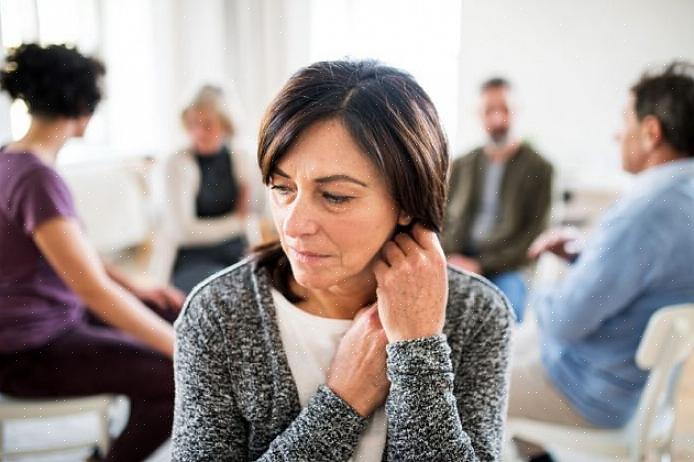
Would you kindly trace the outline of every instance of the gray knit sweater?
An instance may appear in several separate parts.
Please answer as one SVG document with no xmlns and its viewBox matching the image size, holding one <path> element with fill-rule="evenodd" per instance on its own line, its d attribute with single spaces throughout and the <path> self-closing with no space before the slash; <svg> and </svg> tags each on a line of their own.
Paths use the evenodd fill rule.
<svg viewBox="0 0 694 462">
<path fill-rule="evenodd" d="M 301 409 L 295 383 L 284 352 L 275 314 L 269 273 L 250 259 L 224 270 L 198 286 L 190 296 L 176 324 L 175 382 L 176 392 L 172 455 L 174 461 L 347 461 L 352 454 L 368 422 L 324 384 L 319 388 L 305 409 Z M 391 343 L 387 348 L 387 372 L 392 385 L 386 402 L 387 440 L 383 461 L 458 461 L 495 460 L 499 459 L 508 382 L 507 369 L 512 317 L 504 297 L 485 280 L 449 267 L 449 294 L 444 335 L 416 340 Z"/>
</svg>

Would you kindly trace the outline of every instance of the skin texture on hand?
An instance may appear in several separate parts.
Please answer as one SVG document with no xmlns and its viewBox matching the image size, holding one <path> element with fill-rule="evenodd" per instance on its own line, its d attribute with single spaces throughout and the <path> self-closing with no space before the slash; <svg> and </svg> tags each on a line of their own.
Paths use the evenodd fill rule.
<svg viewBox="0 0 694 462">
<path fill-rule="evenodd" d="M 407 234 L 399 234 L 383 248 L 383 260 L 376 263 L 373 270 L 377 281 L 377 303 L 379 315 L 389 342 L 393 342 L 433 336 L 441 333 L 445 318 L 445 310 L 448 293 L 448 284 L 446 270 L 446 260 L 438 238 L 436 234 L 418 224 L 413 227 L 411 236 Z"/>
<path fill-rule="evenodd" d="M 386 343 L 434 336 L 441 333 L 445 319 L 445 309 L 448 292 L 445 257 L 436 234 L 417 224 L 413 229 L 412 236 L 401 233 L 383 247 L 383 259 L 375 264 L 374 271 L 377 281 L 377 303 L 359 312 L 353 324 L 341 341 L 331 367 L 327 384 L 334 392 L 348 403 L 361 415 L 366 417 L 385 402 L 390 386 L 386 373 Z"/>
<path fill-rule="evenodd" d="M 387 339 L 379 318 L 377 306 L 373 305 L 360 311 L 355 318 L 354 322 L 340 342 L 331 366 L 328 376 L 327 385 L 362 416 L 367 417 L 385 402 L 390 386 L 386 373 L 386 349 Z"/>
</svg>

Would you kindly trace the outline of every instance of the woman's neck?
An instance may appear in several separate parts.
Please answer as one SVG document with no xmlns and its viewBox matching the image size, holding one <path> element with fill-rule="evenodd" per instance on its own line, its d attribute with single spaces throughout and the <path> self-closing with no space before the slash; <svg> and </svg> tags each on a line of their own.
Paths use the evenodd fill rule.
<svg viewBox="0 0 694 462">
<path fill-rule="evenodd" d="M 70 121 L 61 119 L 52 120 L 32 118 L 31 124 L 26 134 L 20 139 L 8 145 L 6 150 L 15 151 L 24 151 L 33 153 L 46 163 L 50 165 L 54 165 L 56 161 L 57 155 L 66 142 L 72 135 L 72 126 Z"/>
<path fill-rule="evenodd" d="M 358 277 L 326 289 L 311 289 L 300 286 L 293 278 L 290 283 L 291 290 L 304 300 L 297 304 L 302 310 L 318 316 L 337 319 L 353 319 L 359 310 L 374 303 L 376 299 L 376 282 L 374 276 L 371 274 L 365 277 Z"/>
</svg>

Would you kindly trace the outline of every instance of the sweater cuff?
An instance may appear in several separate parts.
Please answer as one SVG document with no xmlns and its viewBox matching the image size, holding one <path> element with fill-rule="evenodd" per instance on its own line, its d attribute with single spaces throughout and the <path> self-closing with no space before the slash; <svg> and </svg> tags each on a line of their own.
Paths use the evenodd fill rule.
<svg viewBox="0 0 694 462">
<path fill-rule="evenodd" d="M 368 419 L 361 416 L 345 401 L 331 390 L 326 384 L 321 384 L 311 399 L 307 409 L 317 412 L 320 416 L 321 420 L 336 423 L 340 423 L 338 427 L 347 434 L 351 433 L 356 435 L 357 439 L 368 423 Z"/>
<path fill-rule="evenodd" d="M 447 342 L 447 337 L 443 334 L 439 335 L 418 339 L 394 342 L 387 346 L 387 368 L 389 377 L 396 375 L 425 375 L 433 373 L 452 373 L 452 363 L 450 357 L 451 349 Z"/>
</svg>

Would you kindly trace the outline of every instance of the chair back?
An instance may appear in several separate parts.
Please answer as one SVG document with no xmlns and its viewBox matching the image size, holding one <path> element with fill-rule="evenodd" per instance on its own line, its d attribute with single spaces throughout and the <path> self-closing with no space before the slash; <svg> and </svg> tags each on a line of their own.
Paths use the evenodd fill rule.
<svg viewBox="0 0 694 462">
<path fill-rule="evenodd" d="M 632 447 L 635 451 L 631 460 L 641 460 L 657 439 L 666 444 L 671 441 L 674 422 L 674 408 L 673 399 L 681 377 L 681 366 L 691 353 L 694 347 L 694 303 L 664 307 L 654 313 L 649 321 L 636 355 L 636 362 L 639 367 L 650 372 L 646 385 L 642 393 L 636 415 L 633 420 Z"/>
</svg>

